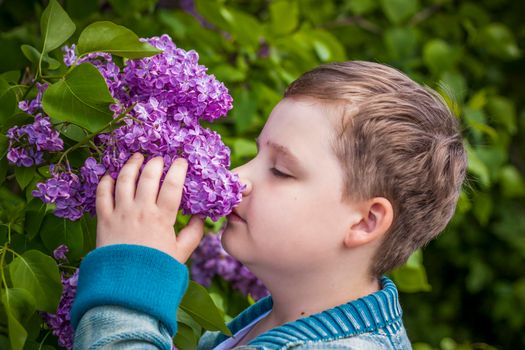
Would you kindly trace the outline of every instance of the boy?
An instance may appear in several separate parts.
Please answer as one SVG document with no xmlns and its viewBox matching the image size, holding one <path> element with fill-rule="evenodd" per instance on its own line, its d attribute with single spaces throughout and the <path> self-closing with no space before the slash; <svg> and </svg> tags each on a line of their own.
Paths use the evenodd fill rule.
<svg viewBox="0 0 525 350">
<path fill-rule="evenodd" d="M 424 245 L 442 231 L 453 214 L 465 173 L 466 157 L 457 121 L 437 94 L 420 86 L 395 69 L 371 62 L 344 62 L 321 66 L 305 74 L 289 86 L 283 98 L 274 109 L 257 140 L 257 157 L 235 170 L 245 185 L 242 202 L 229 216 L 222 237 L 223 246 L 261 279 L 272 294 L 246 310 L 228 325 L 235 336 L 231 338 L 215 333 L 206 333 L 198 344 L 200 349 L 411 349 L 403 324 L 396 287 L 383 274 L 405 262 L 414 250 Z M 82 261 L 76 299 L 72 312 L 72 323 L 76 331 L 75 348 L 169 349 L 177 327 L 175 311 L 189 282 L 184 264 L 198 244 L 203 232 L 203 221 L 194 217 L 176 237 L 173 231 L 187 165 L 181 158 L 173 163 L 160 190 L 159 182 L 163 166 L 161 157 L 148 161 L 139 178 L 142 155 L 134 155 L 123 168 L 115 184 L 109 176 L 103 177 L 97 191 L 97 248 Z"/>
</svg>

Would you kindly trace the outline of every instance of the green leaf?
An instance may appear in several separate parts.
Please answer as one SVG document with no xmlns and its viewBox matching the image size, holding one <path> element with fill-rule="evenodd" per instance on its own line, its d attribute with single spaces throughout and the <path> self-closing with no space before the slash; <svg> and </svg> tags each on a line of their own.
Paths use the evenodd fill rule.
<svg viewBox="0 0 525 350">
<path fill-rule="evenodd" d="M 206 0 L 196 0 L 195 5 L 198 13 L 204 17 L 209 22 L 226 31 L 242 46 L 243 50 L 249 49 L 254 50 L 259 44 L 259 40 L 263 33 L 263 29 L 261 24 L 256 17 L 248 13 L 224 6 L 221 2 L 210 1 Z"/>
<path fill-rule="evenodd" d="M 51 85 L 45 92 L 43 98 L 43 109 L 51 118 L 61 121 L 68 121 L 85 128 L 92 132 L 98 131 L 111 122 L 113 113 L 109 109 L 109 105 L 114 102 L 103 77 L 97 69 L 92 65 L 88 63 L 84 63 L 74 68 L 66 77 Z"/>
<path fill-rule="evenodd" d="M 503 195 L 510 198 L 519 197 L 525 197 L 525 182 L 522 176 L 516 167 L 511 165 L 507 165 L 501 169 L 500 177 L 500 181 Z"/>
<path fill-rule="evenodd" d="M 35 299 L 35 305 L 38 310 L 50 312 L 56 312 L 62 290 L 62 286 L 58 268 L 55 261 L 52 258 L 37 250 L 28 250 L 23 255 L 15 258 L 9 265 L 9 270 L 12 282 L 14 287 L 26 289 Z"/>
<path fill-rule="evenodd" d="M 218 330 L 229 336 L 232 335 L 230 330 L 226 327 L 222 316 L 204 287 L 192 281 L 191 280 L 188 289 L 182 300 L 180 307 L 183 310 L 187 313 L 205 329 L 214 331 Z"/>
<path fill-rule="evenodd" d="M 464 120 L 466 121 L 472 132 L 478 132 L 486 134 L 494 140 L 498 140 L 498 133 L 493 127 L 489 126 L 486 120 L 486 116 L 483 110 L 474 110 L 466 106 L 463 111 Z"/>
<path fill-rule="evenodd" d="M 154 55 L 163 52 L 147 43 L 139 41 L 138 37 L 134 32 L 127 28 L 108 21 L 100 21 L 91 24 L 84 29 L 80 35 L 78 42 L 77 50 L 80 55 L 84 55 L 93 52 L 107 52 L 119 56 L 129 58 L 140 58 Z"/>
<path fill-rule="evenodd" d="M 363 15 L 369 13 L 375 9 L 377 8 L 378 4 L 377 0 L 353 0 L 348 2 L 346 6 L 355 14 L 358 15 Z"/>
<path fill-rule="evenodd" d="M 85 138 L 87 134 L 83 128 L 78 126 L 74 124 L 69 124 L 64 126 L 60 129 L 60 133 L 65 136 L 73 140 L 78 142 Z"/>
<path fill-rule="evenodd" d="M 35 167 L 33 166 L 31 167 L 15 167 L 15 176 L 18 183 L 21 189 L 24 189 L 31 181 L 35 175 Z"/>
<path fill-rule="evenodd" d="M 2 134 L 0 134 L 0 159 L 6 157 L 6 156 L 8 152 L 8 144 L 9 140 L 6 135 Z"/>
<path fill-rule="evenodd" d="M 487 102 L 487 109 L 490 116 L 492 120 L 499 124 L 503 125 L 508 132 L 513 136 L 517 131 L 517 119 L 515 105 L 513 101 L 507 98 L 500 96 L 491 96 Z"/>
<path fill-rule="evenodd" d="M 33 123 L 35 119 L 34 116 L 33 116 L 21 111 L 17 111 L 17 109 L 15 109 L 15 113 L 9 117 L 0 124 L 0 129 L 2 130 L 2 134 L 6 134 L 8 129 L 14 126 L 17 126 L 29 124 Z M 0 153 L 1 155 L 1 151 L 0 149 Z"/>
<path fill-rule="evenodd" d="M 50 0 L 48 5 L 42 14 L 40 26 L 43 43 L 42 53 L 46 53 L 55 49 L 62 44 L 75 32 L 76 26 L 64 10 L 56 0 Z"/>
<path fill-rule="evenodd" d="M 0 78 L 1 78 L 9 82 L 16 84 L 19 82 L 21 76 L 21 72 L 17 70 L 13 70 L 11 71 L 7 71 L 0 74 Z"/>
<path fill-rule="evenodd" d="M 255 141 L 241 138 L 237 138 L 234 140 L 233 147 L 233 151 L 236 157 L 243 158 L 250 158 L 254 157 L 257 153 L 257 147 Z"/>
<path fill-rule="evenodd" d="M 434 73 L 437 74 L 448 70 L 452 68 L 456 63 L 455 54 L 454 50 L 443 40 L 431 40 L 424 45 L 423 52 L 423 60 L 428 68 Z"/>
<path fill-rule="evenodd" d="M 227 29 L 232 36 L 242 45 L 253 48 L 258 47 L 260 38 L 261 38 L 263 32 L 262 27 L 257 18 L 247 13 L 230 8 L 222 7 L 220 10 L 221 15 L 228 24 Z"/>
<path fill-rule="evenodd" d="M 210 68 L 209 72 L 215 75 L 217 79 L 223 82 L 235 82 L 244 81 L 246 78 L 246 73 L 240 69 L 232 66 L 228 64 L 222 64 L 212 68 Z"/>
<path fill-rule="evenodd" d="M 34 199 L 29 202 L 26 208 L 25 215 L 25 230 L 28 235 L 28 239 L 31 240 L 37 235 L 40 229 L 43 220 L 46 213 L 46 204 L 39 199 Z"/>
<path fill-rule="evenodd" d="M 0 126 L 4 125 L 9 117 L 15 112 L 17 105 L 17 101 L 15 93 L 12 88 L 9 84 L 7 80 L 0 76 Z"/>
<path fill-rule="evenodd" d="M 468 290 L 472 293 L 477 293 L 489 284 L 493 277 L 492 269 L 484 262 L 480 259 L 476 257 L 472 257 L 469 262 L 469 273 L 466 278 L 466 285 Z"/>
<path fill-rule="evenodd" d="M 156 4 L 159 0 L 108 0 L 112 7 L 120 16 L 127 17 L 134 16 L 132 15 L 140 16 L 142 12 L 148 11 L 153 12 Z"/>
<path fill-rule="evenodd" d="M 478 221 L 482 226 L 486 226 L 490 220 L 493 210 L 494 204 L 493 206 L 493 201 L 492 197 L 488 194 L 483 192 L 476 192 L 472 202 L 476 204 L 472 208 L 474 215 Z"/>
<path fill-rule="evenodd" d="M 92 250 L 96 248 L 96 229 L 97 223 L 96 218 L 92 218 L 89 214 L 85 214 L 80 220 L 82 230 L 83 234 L 83 251 L 82 255 L 84 255 Z"/>
<path fill-rule="evenodd" d="M 251 95 L 247 89 L 237 88 L 232 93 L 235 102 L 232 112 L 232 117 L 235 122 L 235 126 L 237 131 L 241 133 L 249 129 L 256 115 L 257 106 L 256 101 Z"/>
<path fill-rule="evenodd" d="M 180 308 L 178 308 L 176 318 L 177 316 L 177 321 L 178 323 L 182 323 L 192 328 L 194 333 L 199 335 L 202 334 L 203 330 L 202 326 L 193 319 L 190 315 Z"/>
<path fill-rule="evenodd" d="M 41 54 L 37 49 L 32 46 L 25 44 L 21 46 L 21 49 L 24 55 L 28 60 L 34 64 L 38 64 L 40 59 Z M 58 69 L 60 67 L 61 63 L 57 60 L 51 57 L 50 57 L 47 53 L 43 55 L 42 60 L 48 64 L 48 68 L 52 70 Z"/>
<path fill-rule="evenodd" d="M 466 147 L 468 158 L 468 171 L 476 175 L 479 180 L 482 187 L 487 188 L 490 184 L 490 176 L 489 171 L 486 165 L 482 161 L 477 154 L 475 150 L 467 143 L 465 149 Z"/>
<path fill-rule="evenodd" d="M 77 19 L 87 19 L 99 10 L 100 5 L 97 0 L 87 0 L 85 1 L 65 1 L 65 10 L 72 18 Z"/>
<path fill-rule="evenodd" d="M 44 217 L 40 232 L 40 236 L 46 248 L 52 251 L 62 244 L 68 245 L 69 250 L 68 257 L 73 260 L 78 259 L 83 253 L 83 234 L 81 220 L 71 221 L 67 219 L 57 217 L 53 214 L 49 214 Z"/>
<path fill-rule="evenodd" d="M 178 322 L 178 330 L 176 335 L 174 339 L 175 346 L 179 349 L 196 349 L 198 341 L 196 336 L 192 328 L 184 323 Z"/>
<path fill-rule="evenodd" d="M 205 18 L 208 22 L 213 24 L 219 27 L 224 29 L 228 27 L 228 22 L 224 18 L 221 13 L 224 6 L 221 2 L 216 1 L 200 0 L 195 0 L 195 7 L 198 13 Z"/>
<path fill-rule="evenodd" d="M 416 250 L 408 260 L 406 264 L 392 271 L 392 277 L 395 281 L 398 288 L 401 291 L 410 293 L 424 291 L 430 291 L 431 287 L 428 283 L 425 269 L 422 263 L 422 255 L 421 250 Z"/>
<path fill-rule="evenodd" d="M 278 0 L 271 2 L 269 7 L 270 13 L 270 26 L 272 32 L 277 35 L 282 35 L 287 34 L 291 32 L 296 28 L 298 24 L 299 8 L 297 1 Z"/>
<path fill-rule="evenodd" d="M 303 33 L 309 38 L 313 45 L 314 50 L 321 61 L 325 62 L 332 61 L 343 61 L 346 59 L 346 55 L 345 50 L 343 46 L 335 36 L 329 32 L 321 29 L 316 29 L 314 30 L 303 30 Z"/>
<path fill-rule="evenodd" d="M 35 299 L 28 290 L 20 288 L 7 288 L 2 290 L 1 298 L 7 315 L 7 319 L 8 331 L 11 348 L 13 350 L 22 350 L 27 339 L 28 334 L 23 325 L 29 318 L 34 313 L 36 304 Z"/>
<path fill-rule="evenodd" d="M 7 172 L 9 166 L 7 157 L 5 155 L 1 157 L 0 158 L 0 185 L 3 184 L 6 178 Z M 0 136 L 0 141 L 2 141 L 2 137 L 3 135 Z M 6 142 L 5 146 L 7 150 L 7 143 Z M 1 143 L 0 143 L 1 146 L 3 144 Z"/>
<path fill-rule="evenodd" d="M 381 4 L 383 11 L 388 19 L 393 23 L 398 24 L 410 17 L 418 11 L 419 7 L 419 0 L 381 0 Z"/>
<path fill-rule="evenodd" d="M 29 184 L 27 185 L 25 189 L 24 188 L 26 202 L 30 202 L 34 197 L 33 195 L 33 191 L 37 189 L 37 184 L 45 180 L 44 179 L 44 178 L 38 174 L 36 170 L 33 177 Z"/>
<path fill-rule="evenodd" d="M 412 28 L 408 27 L 407 28 L 401 27 L 394 27 L 386 30 L 384 36 L 384 40 L 389 53 L 392 59 L 397 60 L 406 60 L 414 56 L 417 46 L 417 35 L 416 31 Z"/>
<path fill-rule="evenodd" d="M 503 24 L 497 23 L 492 23 L 482 29 L 480 36 L 478 45 L 487 50 L 494 56 L 504 59 L 515 59 L 521 56 L 521 52 L 516 43 L 513 33 L 508 27 Z"/>
</svg>

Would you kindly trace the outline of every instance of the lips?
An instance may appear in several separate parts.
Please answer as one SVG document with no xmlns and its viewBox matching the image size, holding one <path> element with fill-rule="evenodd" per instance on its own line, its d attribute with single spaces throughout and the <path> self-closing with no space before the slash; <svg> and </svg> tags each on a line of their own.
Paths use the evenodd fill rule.
<svg viewBox="0 0 525 350">
<path fill-rule="evenodd" d="M 246 222 L 246 220 L 238 214 L 238 212 L 234 209 L 229 216 L 233 217 L 240 220 L 244 222 Z"/>
</svg>

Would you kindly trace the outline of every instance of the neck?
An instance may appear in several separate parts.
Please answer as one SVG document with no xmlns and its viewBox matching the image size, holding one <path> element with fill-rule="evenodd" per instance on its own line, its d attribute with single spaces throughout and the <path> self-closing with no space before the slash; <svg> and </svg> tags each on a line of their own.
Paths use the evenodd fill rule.
<svg viewBox="0 0 525 350">
<path fill-rule="evenodd" d="M 333 274 L 310 270 L 303 273 L 296 272 L 285 276 L 274 271 L 266 275 L 272 278 L 266 278 L 265 274 L 257 274 L 272 294 L 273 306 L 271 313 L 261 322 L 260 328 L 265 331 L 285 323 L 329 309 L 378 291 L 380 288 L 378 279 L 372 279 L 365 273 L 360 274 L 350 273 L 346 270 L 340 277 Z"/>
</svg>

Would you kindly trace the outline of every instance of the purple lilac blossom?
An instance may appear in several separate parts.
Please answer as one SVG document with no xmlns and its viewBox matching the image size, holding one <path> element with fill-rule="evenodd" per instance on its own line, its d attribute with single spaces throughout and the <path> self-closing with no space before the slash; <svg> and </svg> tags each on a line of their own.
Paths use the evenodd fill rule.
<svg viewBox="0 0 525 350">
<path fill-rule="evenodd" d="M 59 136 L 58 131 L 54 130 L 48 117 L 40 113 L 36 115 L 33 123 L 19 127 L 17 126 L 10 128 L 7 132 L 7 136 L 9 141 L 7 157 L 10 163 L 19 167 L 29 167 L 35 165 L 43 164 L 43 159 L 44 151 L 52 152 L 61 151 L 63 148 L 63 141 Z"/>
<path fill-rule="evenodd" d="M 232 287 L 238 290 L 245 295 L 250 295 L 255 301 L 269 294 L 269 292 L 259 279 L 249 271 L 249 269 L 225 251 L 221 244 L 220 234 L 214 234 L 210 233 L 204 237 L 191 257 L 191 274 L 193 279 L 204 286 L 209 287 L 213 277 L 218 276 L 231 283 Z"/>
<path fill-rule="evenodd" d="M 49 85 L 45 83 L 36 83 L 37 91 L 37 96 L 32 100 L 24 100 L 20 101 L 18 105 L 19 109 L 29 114 L 33 114 L 40 110 L 42 107 L 42 100 L 43 94 Z"/>
<path fill-rule="evenodd" d="M 34 165 L 41 165 L 44 161 L 44 152 L 55 152 L 63 150 L 63 141 L 59 136 L 59 132 L 54 129 L 48 116 L 43 113 L 39 113 L 42 107 L 42 98 L 44 92 L 49 85 L 45 84 L 36 83 L 37 91 L 37 96 L 32 100 L 24 100 L 19 102 L 19 109 L 29 114 L 36 114 L 34 122 L 20 127 L 16 126 L 9 129 L 6 134 L 9 140 L 7 158 L 10 163 L 19 167 L 30 167 Z"/>
<path fill-rule="evenodd" d="M 67 259 L 66 255 L 69 251 L 69 248 L 64 244 L 60 245 L 53 251 L 53 256 L 56 260 L 61 261 L 67 261 Z"/>
<path fill-rule="evenodd" d="M 38 187 L 37 196 L 51 202 L 61 199 L 61 208 L 67 207 L 70 211 L 61 210 L 60 214 L 72 220 L 79 219 L 79 212 L 87 211 L 95 216 L 95 201 L 96 185 L 106 170 L 115 180 L 123 165 L 134 152 L 142 152 L 146 157 L 144 164 L 153 157 L 162 156 L 164 160 L 164 170 L 161 182 L 173 161 L 180 156 L 188 160 L 188 169 L 182 195 L 181 208 L 184 214 L 198 214 L 215 220 L 230 213 L 234 206 L 240 202 L 243 188 L 236 174 L 230 173 L 230 150 L 223 143 L 219 134 L 199 125 L 199 120 L 212 121 L 225 115 L 232 107 L 232 99 L 226 87 L 213 76 L 206 73 L 207 68 L 198 64 L 198 55 L 194 50 L 187 51 L 177 48 L 168 35 L 146 39 L 141 39 L 162 50 L 162 54 L 135 60 L 128 60 L 122 72 L 112 60 L 112 56 L 106 53 L 92 53 L 78 60 L 74 46 L 64 48 L 64 62 L 68 65 L 88 62 L 95 65 L 105 79 L 111 94 L 117 101 L 110 107 L 116 117 L 128 108 L 131 118 L 126 118 L 123 125 L 110 133 L 96 135 L 95 146 L 103 150 L 98 162 L 94 159 L 85 165 L 80 177 L 80 187 L 73 179 L 69 179 L 68 185 L 60 184 L 70 196 L 66 198 L 46 194 L 47 184 Z M 53 191 L 61 175 L 57 173 L 49 181 Z"/>
<path fill-rule="evenodd" d="M 53 335 L 57 336 L 59 345 L 69 350 L 73 348 L 74 338 L 74 332 L 70 322 L 70 312 L 76 292 L 78 280 L 78 268 L 72 275 L 68 275 L 61 271 L 61 279 L 63 290 L 56 313 L 41 312 L 41 316 L 52 331 Z M 59 264 L 67 260 L 65 256 L 69 249 L 66 245 L 61 245 L 52 253 Z"/>
</svg>

